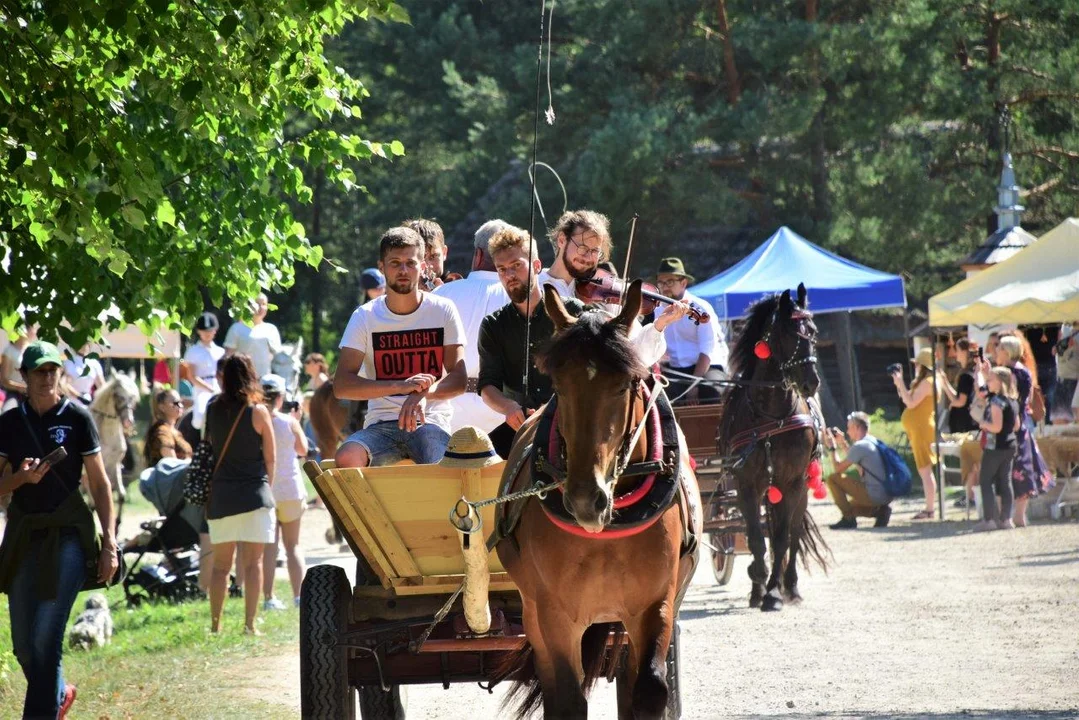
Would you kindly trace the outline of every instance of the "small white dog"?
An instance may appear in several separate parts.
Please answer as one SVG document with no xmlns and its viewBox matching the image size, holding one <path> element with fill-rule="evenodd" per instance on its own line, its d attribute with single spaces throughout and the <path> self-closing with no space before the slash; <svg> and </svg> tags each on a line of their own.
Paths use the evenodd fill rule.
<svg viewBox="0 0 1079 720">
<path fill-rule="evenodd" d="M 100 593 L 93 593 L 86 600 L 85 609 L 77 618 L 75 623 L 69 632 L 69 643 L 71 647 L 76 648 L 90 649 L 103 646 L 109 642 L 113 633 L 113 624 L 106 597 Z"/>
</svg>

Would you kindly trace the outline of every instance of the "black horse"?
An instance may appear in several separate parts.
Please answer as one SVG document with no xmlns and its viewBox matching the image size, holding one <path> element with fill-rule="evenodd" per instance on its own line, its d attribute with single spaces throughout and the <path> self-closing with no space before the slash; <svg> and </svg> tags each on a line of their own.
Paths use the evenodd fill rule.
<svg viewBox="0 0 1079 720">
<path fill-rule="evenodd" d="M 809 555 L 826 570 L 828 549 L 807 509 L 808 495 L 807 474 L 810 463 L 817 458 L 820 427 L 819 413 L 812 413 L 808 399 L 814 396 L 820 384 L 815 355 L 816 327 L 806 306 L 806 289 L 800 284 L 796 301 L 789 290 L 763 299 L 752 306 L 746 324 L 731 353 L 731 369 L 738 383 L 729 393 L 720 418 L 718 443 L 720 454 L 730 459 L 747 528 L 747 540 L 754 559 L 748 570 L 753 585 L 749 605 L 767 611 L 781 610 L 784 600 L 800 602 L 796 562 L 801 550 L 805 566 Z M 765 542 L 760 509 L 762 503 L 766 504 L 768 533 L 772 554 L 772 569 L 769 577 L 765 560 Z"/>
</svg>

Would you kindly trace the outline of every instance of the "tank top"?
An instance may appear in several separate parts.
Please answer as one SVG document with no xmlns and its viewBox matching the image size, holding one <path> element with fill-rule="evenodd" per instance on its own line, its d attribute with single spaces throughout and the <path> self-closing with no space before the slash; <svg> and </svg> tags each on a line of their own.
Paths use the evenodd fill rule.
<svg viewBox="0 0 1079 720">
<path fill-rule="evenodd" d="M 206 518 L 213 520 L 253 511 L 262 508 L 274 508 L 274 503 L 267 476 L 262 451 L 261 437 L 254 429 L 252 423 L 252 408 L 224 405 L 220 396 L 208 406 L 206 423 L 207 437 L 215 451 L 215 463 L 220 459 L 220 464 L 212 480 L 210 499 Z M 238 413 L 242 414 L 223 458 L 218 458 L 217 454 L 224 445 Z"/>
<path fill-rule="evenodd" d="M 291 501 L 304 499 L 306 495 L 305 489 L 300 474 L 300 470 L 295 448 L 295 438 L 288 417 L 273 411 L 272 416 L 275 440 L 275 457 L 276 461 L 275 476 L 272 487 L 272 491 L 275 501 Z"/>
<path fill-rule="evenodd" d="M 1015 422 L 1018 414 L 1018 407 L 1016 401 L 999 395 L 990 395 L 984 418 L 987 423 L 991 421 L 991 409 L 995 406 L 1001 409 L 1002 415 L 1002 427 L 999 433 L 991 434 L 987 433 L 986 450 L 1003 450 L 1015 448 L 1016 444 Z"/>
</svg>

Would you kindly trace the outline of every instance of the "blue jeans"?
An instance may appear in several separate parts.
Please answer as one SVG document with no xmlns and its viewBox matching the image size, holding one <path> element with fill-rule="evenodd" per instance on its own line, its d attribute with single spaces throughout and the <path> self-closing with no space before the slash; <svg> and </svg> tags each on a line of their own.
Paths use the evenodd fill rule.
<svg viewBox="0 0 1079 720">
<path fill-rule="evenodd" d="M 399 429 L 396 421 L 386 421 L 373 424 L 349 436 L 343 444 L 356 443 L 367 451 L 371 466 L 391 465 L 405 458 L 411 459 L 418 464 L 436 464 L 443 458 L 450 437 L 448 433 L 437 425 L 429 424 L 420 425 L 414 433 Z"/>
<path fill-rule="evenodd" d="M 13 651 L 22 669 L 27 682 L 23 718 L 56 718 L 63 699 L 64 683 L 61 662 L 66 625 L 73 605 L 86 580 L 85 555 L 76 531 L 62 531 L 59 550 L 57 596 L 49 601 L 37 598 L 38 557 L 41 543 L 31 543 L 30 550 L 21 563 L 13 579 L 9 596 L 9 606 Z"/>
</svg>

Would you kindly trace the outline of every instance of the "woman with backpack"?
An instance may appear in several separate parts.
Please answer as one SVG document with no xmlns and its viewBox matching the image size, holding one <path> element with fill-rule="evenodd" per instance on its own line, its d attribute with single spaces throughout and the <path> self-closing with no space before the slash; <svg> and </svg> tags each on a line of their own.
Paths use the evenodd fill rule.
<svg viewBox="0 0 1079 720">
<path fill-rule="evenodd" d="M 934 414 L 936 399 L 932 348 L 927 347 L 921 349 L 912 361 L 916 367 L 916 375 L 909 388 L 905 385 L 901 368 L 892 375 L 898 394 L 905 406 L 901 419 L 903 427 L 908 436 L 917 470 L 922 480 L 926 504 L 925 509 L 914 516 L 913 520 L 933 519 L 935 515 L 936 486 L 932 471 L 935 460 L 934 446 L 935 436 Z"/>
<path fill-rule="evenodd" d="M 981 465 L 980 482 L 983 501 L 984 519 L 973 527 L 975 533 L 999 529 L 1013 529 L 1015 525 L 1011 517 L 1013 504 L 1012 469 L 1017 447 L 1017 432 L 1020 427 L 1020 413 L 1016 399 L 1017 395 L 1013 373 L 1009 368 L 997 366 L 987 373 L 988 400 L 984 416 L 977 424 L 985 435 L 986 443 Z M 997 505 L 997 494 L 1001 497 L 999 511 Z"/>
<path fill-rule="evenodd" d="M 265 545 L 275 542 L 276 528 L 275 507 L 270 485 L 275 473 L 275 443 L 272 417 L 262 402 L 262 390 L 250 357 L 239 353 L 226 358 L 223 370 L 223 392 L 212 400 L 207 408 L 206 435 L 214 451 L 216 466 L 212 476 L 207 512 L 210 537 L 213 547 L 213 568 L 210 586 L 211 633 L 219 633 L 229 577 L 235 552 L 238 548 L 245 589 L 245 634 L 259 635 L 255 623 L 262 584 L 262 561 Z"/>
</svg>

